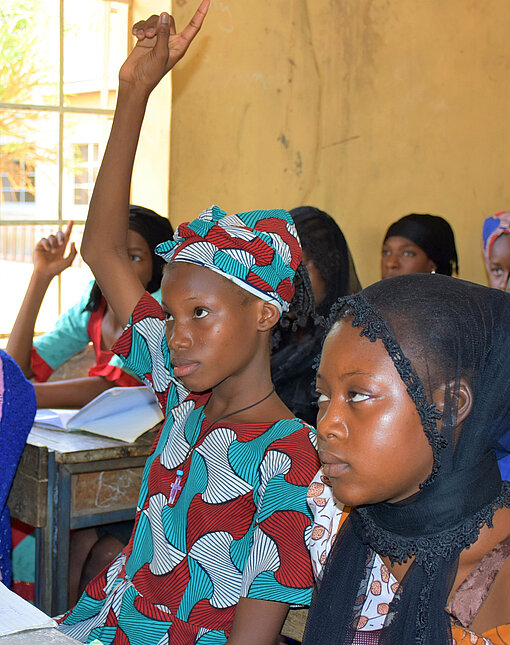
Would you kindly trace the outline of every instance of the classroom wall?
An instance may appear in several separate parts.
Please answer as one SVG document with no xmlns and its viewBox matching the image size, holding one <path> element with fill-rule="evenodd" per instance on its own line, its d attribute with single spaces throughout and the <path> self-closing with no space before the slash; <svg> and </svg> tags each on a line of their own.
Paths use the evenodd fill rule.
<svg viewBox="0 0 510 645">
<path fill-rule="evenodd" d="M 133 171 L 131 191 L 131 203 L 151 208 L 163 216 L 169 217 L 170 152 L 169 147 L 171 112 L 171 77 L 167 76 L 155 89 L 148 104 L 141 134 Z M 170 10 L 168 1 L 158 9 L 154 0 L 134 0 L 130 8 L 129 23 L 129 32 L 133 23 L 145 19 L 157 11 Z M 135 40 L 130 36 L 130 48 L 135 45 Z"/>
<path fill-rule="evenodd" d="M 189 53 L 173 74 L 173 109 L 171 131 L 170 215 L 174 224 L 197 215 L 205 207 L 214 202 L 230 212 L 254 208 L 283 207 L 311 204 L 330 212 L 344 229 L 364 285 L 379 279 L 379 252 L 383 235 L 389 223 L 412 211 L 439 214 L 450 220 L 457 236 L 462 278 L 486 282 L 480 250 L 480 233 L 482 218 L 510 206 L 509 106 L 510 49 L 508 45 L 510 0 L 261 0 L 255 4 L 230 0 L 213 0 L 207 21 Z M 173 10 L 179 30 L 189 19 L 198 3 L 194 0 L 176 0 Z"/>
</svg>

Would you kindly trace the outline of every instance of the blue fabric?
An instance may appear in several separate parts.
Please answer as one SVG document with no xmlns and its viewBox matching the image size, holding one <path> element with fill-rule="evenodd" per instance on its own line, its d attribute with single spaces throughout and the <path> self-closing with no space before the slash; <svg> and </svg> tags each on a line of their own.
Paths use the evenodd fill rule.
<svg viewBox="0 0 510 645">
<path fill-rule="evenodd" d="M 9 510 L 7 506 L 7 500 L 15 473 L 29 433 L 32 426 L 36 410 L 36 402 L 34 388 L 24 376 L 15 361 L 0 349 L 0 369 L 2 373 L 0 379 L 0 399 L 1 405 L 0 428 L 0 462 L 2 466 L 0 470 L 0 571 L 3 583 L 9 587 L 11 583 L 12 572 L 11 567 L 11 531 Z"/>
</svg>

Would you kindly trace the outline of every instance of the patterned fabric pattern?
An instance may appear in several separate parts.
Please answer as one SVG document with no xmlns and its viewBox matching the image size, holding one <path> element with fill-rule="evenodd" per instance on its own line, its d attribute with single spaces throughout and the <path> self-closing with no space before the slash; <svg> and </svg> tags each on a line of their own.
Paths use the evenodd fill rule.
<svg viewBox="0 0 510 645">
<path fill-rule="evenodd" d="M 334 499 L 328 480 L 319 471 L 314 477 L 307 494 L 308 504 L 314 516 L 314 522 L 308 545 L 312 560 L 314 575 L 320 580 L 327 557 L 332 547 L 339 528 L 348 513 L 342 504 Z M 373 553 L 372 559 L 367 565 L 370 569 L 370 581 L 367 594 L 359 597 L 359 605 L 356 609 L 357 633 L 352 645 L 377 645 L 384 622 L 389 609 L 389 605 L 398 589 L 399 584 L 377 553 Z M 486 637 L 477 635 L 467 629 L 452 624 L 453 645 L 503 645 L 510 640 L 510 626 L 502 626 L 487 633 Z M 509 637 L 508 641 L 502 639 L 498 631 Z M 493 632 L 497 638 L 492 639 Z"/>
<path fill-rule="evenodd" d="M 189 394 L 174 380 L 165 335 L 164 317 L 160 306 L 146 293 L 135 309 L 130 323 L 114 348 L 154 389 L 166 416 L 166 420 L 145 467 L 133 534 L 127 547 L 113 563 L 89 585 L 76 607 L 65 618 L 61 630 L 87 643 L 97 637 L 104 645 L 127 644 L 219 645 L 227 641 L 239 596 L 278 601 L 300 606 L 309 604 L 313 579 L 307 546 L 311 523 L 311 515 L 306 503 L 307 486 L 318 466 L 313 429 L 296 419 L 267 423 L 242 424 L 220 422 L 210 428 L 203 411 L 211 393 Z M 170 506 L 168 500 L 178 467 L 184 471 L 183 488 L 175 504 Z M 196 446 L 192 454 L 186 457 L 191 446 Z"/>
<path fill-rule="evenodd" d="M 194 220 L 180 225 L 171 241 L 164 242 L 157 247 L 157 251 L 167 262 L 178 261 L 188 262 L 206 267 L 232 281 L 242 288 L 277 306 L 280 312 L 288 310 L 294 293 L 294 276 L 302 258 L 302 252 L 295 226 L 288 212 L 280 209 L 264 211 L 252 211 L 228 216 L 223 210 L 213 205 Z"/>
</svg>

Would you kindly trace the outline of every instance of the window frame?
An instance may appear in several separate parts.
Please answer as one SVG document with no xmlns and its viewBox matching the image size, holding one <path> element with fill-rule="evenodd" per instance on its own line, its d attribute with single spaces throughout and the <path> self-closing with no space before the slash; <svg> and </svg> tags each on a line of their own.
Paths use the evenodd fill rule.
<svg viewBox="0 0 510 645">
<path fill-rule="evenodd" d="M 65 143 L 64 122 L 66 115 L 86 115 L 101 116 L 113 119 L 114 109 L 102 107 L 81 107 L 65 105 L 64 80 L 64 47 L 65 27 L 64 14 L 65 4 L 73 0 L 59 0 L 58 6 L 59 38 L 58 103 L 51 105 L 32 103 L 0 102 L 0 110 L 16 110 L 20 112 L 37 112 L 43 114 L 58 114 L 58 138 L 56 167 L 57 165 L 57 217 L 50 219 L 35 219 L 15 218 L 9 215 L 0 217 L 0 234 L 7 226 L 53 226 L 60 229 L 65 223 L 63 216 L 65 159 Z M 115 2 L 127 5 L 127 26 L 128 34 L 126 56 L 130 47 L 129 26 L 132 22 L 133 0 L 113 0 Z M 57 275 L 57 314 L 60 315 L 62 311 L 62 284 L 61 275 Z M 80 225 L 85 224 L 85 218 L 74 218 L 75 224 Z M 106 95 L 101 91 L 101 99 L 103 103 L 108 100 L 108 90 Z M 0 330 L 0 339 L 5 339 L 10 335 Z M 73 192 L 76 186 L 74 172 L 73 173 Z M 108 66 L 106 65 L 102 72 L 108 74 Z M 111 4 L 112 0 L 102 0 L 106 3 Z M 94 144 L 97 142 L 89 142 L 89 146 Z"/>
</svg>

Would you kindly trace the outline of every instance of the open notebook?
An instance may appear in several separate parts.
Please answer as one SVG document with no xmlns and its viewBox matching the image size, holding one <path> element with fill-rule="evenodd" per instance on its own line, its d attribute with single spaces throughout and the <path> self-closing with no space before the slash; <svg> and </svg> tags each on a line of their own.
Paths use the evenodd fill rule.
<svg viewBox="0 0 510 645">
<path fill-rule="evenodd" d="M 153 393 L 147 386 L 138 387 L 117 387 L 106 390 L 89 403 L 79 410 L 59 409 L 41 409 L 37 411 L 33 425 L 45 428 L 67 431 L 84 431 L 128 442 L 134 442 L 139 436 L 159 423 L 163 418 L 163 414 Z"/>
<path fill-rule="evenodd" d="M 0 582 L 0 636 L 31 630 L 56 627 L 57 623 L 54 620 L 13 592 Z"/>
</svg>

